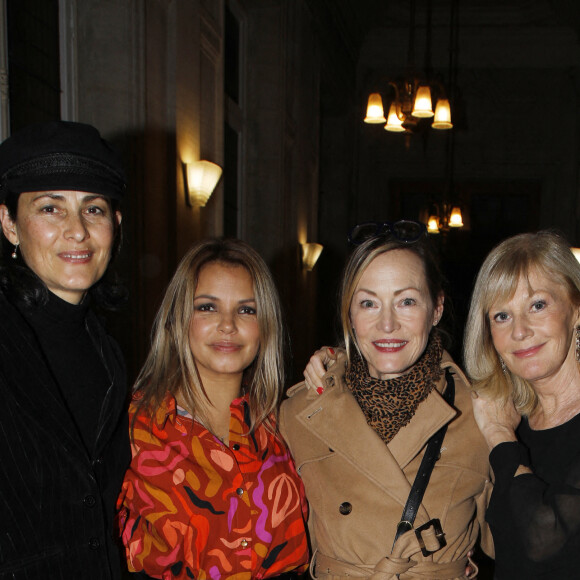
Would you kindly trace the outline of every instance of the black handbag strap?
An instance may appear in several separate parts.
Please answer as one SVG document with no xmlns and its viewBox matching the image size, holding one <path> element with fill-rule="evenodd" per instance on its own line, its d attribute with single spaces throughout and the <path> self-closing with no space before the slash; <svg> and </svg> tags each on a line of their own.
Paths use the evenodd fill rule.
<svg viewBox="0 0 580 580">
<path fill-rule="evenodd" d="M 398 538 L 408 530 L 412 529 L 418 509 L 421 503 L 435 463 L 440 455 L 441 446 L 447 430 L 447 424 L 445 424 L 428 441 L 427 447 L 404 508 L 401 517 L 393 544 L 393 548 Z M 442 396 L 448 404 L 453 405 L 455 396 L 455 388 L 453 376 L 447 368 L 446 373 L 447 388 Z M 436 525 L 440 525 L 437 519 Z M 420 535 L 417 536 L 421 540 Z"/>
</svg>

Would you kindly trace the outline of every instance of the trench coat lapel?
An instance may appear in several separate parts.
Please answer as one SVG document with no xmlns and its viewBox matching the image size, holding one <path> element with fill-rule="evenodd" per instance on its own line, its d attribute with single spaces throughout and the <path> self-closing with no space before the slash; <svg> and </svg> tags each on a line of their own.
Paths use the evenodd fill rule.
<svg viewBox="0 0 580 580">
<path fill-rule="evenodd" d="M 365 417 L 353 396 L 346 390 L 338 388 L 329 388 L 301 411 L 297 418 L 314 436 L 323 441 L 336 453 L 340 453 L 352 467 L 403 507 L 410 491 L 410 484 L 394 458 L 378 435 L 367 425 Z M 348 422 L 343 418 L 348 416 Z"/>
<path fill-rule="evenodd" d="M 457 411 L 443 400 L 443 398 L 435 388 L 418 407 L 412 419 L 406 426 L 402 428 L 388 445 L 390 451 L 400 467 L 404 469 L 421 451 L 431 437 L 444 425 L 448 423 L 457 415 Z"/>
<path fill-rule="evenodd" d="M 434 390 L 420 406 L 409 424 L 387 446 L 368 425 L 363 413 L 352 394 L 338 381 L 336 387 L 331 380 L 329 385 L 321 396 L 311 390 L 307 396 L 311 401 L 299 414 L 297 418 L 313 435 L 327 444 L 332 451 L 342 454 L 347 461 L 386 494 L 399 503 L 402 509 L 406 502 L 411 488 L 411 484 L 402 470 L 423 448 L 430 436 L 458 413 L 446 403 L 438 392 Z M 421 505 L 420 512 L 426 521 L 430 518 Z M 344 421 L 344 417 L 348 417 L 349 421 Z"/>
</svg>

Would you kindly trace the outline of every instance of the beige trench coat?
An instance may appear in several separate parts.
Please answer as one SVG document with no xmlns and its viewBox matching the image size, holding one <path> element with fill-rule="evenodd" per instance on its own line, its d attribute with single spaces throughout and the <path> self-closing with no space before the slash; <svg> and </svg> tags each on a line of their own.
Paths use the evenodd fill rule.
<svg viewBox="0 0 580 580">
<path fill-rule="evenodd" d="M 487 447 L 473 418 L 471 401 L 466 378 L 445 352 L 441 366 L 452 371 L 456 390 L 454 407 L 449 406 L 439 394 L 447 387 L 444 374 L 436 388 L 418 408 L 412 419 L 387 446 L 367 424 L 362 411 L 344 383 L 346 358 L 343 354 L 325 376 L 326 390 L 320 395 L 301 383 L 291 388 L 281 410 L 280 427 L 288 443 L 305 486 L 310 508 L 309 524 L 314 554 L 311 566 L 312 577 L 327 580 L 367 577 L 377 580 L 408 580 L 417 578 L 446 580 L 464 577 L 468 551 L 473 547 L 481 530 L 482 546 L 488 555 L 493 555 L 492 539 L 483 517 L 492 487 Z M 447 545 L 424 557 L 414 529 L 401 536 L 392 550 L 396 528 L 429 438 L 444 424 L 449 424 L 439 459 L 436 463 L 415 521 L 415 528 L 439 517 Z M 440 547 L 430 527 L 421 537 L 429 549 Z"/>
</svg>

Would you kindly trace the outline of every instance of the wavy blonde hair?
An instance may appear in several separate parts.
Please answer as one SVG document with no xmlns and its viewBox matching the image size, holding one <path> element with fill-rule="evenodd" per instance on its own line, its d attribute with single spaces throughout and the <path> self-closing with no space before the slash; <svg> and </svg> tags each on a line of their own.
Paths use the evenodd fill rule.
<svg viewBox="0 0 580 580">
<path fill-rule="evenodd" d="M 503 371 L 499 356 L 493 345 L 489 320 L 490 309 L 496 301 L 509 301 L 514 295 L 521 277 L 527 280 L 533 270 L 564 286 L 572 305 L 580 307 L 580 265 L 571 251 L 568 243 L 560 234 L 550 231 L 541 231 L 536 233 L 525 233 L 511 237 L 497 245 L 486 258 L 477 276 L 471 300 L 466 324 L 464 346 L 464 364 L 476 390 L 485 392 L 493 398 L 507 400 L 512 399 L 517 410 L 524 415 L 532 414 L 538 403 L 537 396 L 531 384 L 508 370 Z"/>
<path fill-rule="evenodd" d="M 207 416 L 210 403 L 198 372 L 189 344 L 189 327 L 194 311 L 194 298 L 201 269 L 211 263 L 242 267 L 249 273 L 253 282 L 256 303 L 260 342 L 258 354 L 250 366 L 244 371 L 243 384 L 247 387 L 249 395 L 250 430 L 263 423 L 269 428 L 274 428 L 269 419 L 272 413 L 276 412 L 282 396 L 284 383 L 283 336 L 282 317 L 279 296 L 270 272 L 264 261 L 253 248 L 243 241 L 234 239 L 208 239 L 195 244 L 182 259 L 168 287 L 153 325 L 151 349 L 134 386 L 134 391 L 141 394 L 137 411 L 145 409 L 152 418 L 168 392 L 175 396 L 179 393 L 201 422 L 208 425 Z"/>
</svg>

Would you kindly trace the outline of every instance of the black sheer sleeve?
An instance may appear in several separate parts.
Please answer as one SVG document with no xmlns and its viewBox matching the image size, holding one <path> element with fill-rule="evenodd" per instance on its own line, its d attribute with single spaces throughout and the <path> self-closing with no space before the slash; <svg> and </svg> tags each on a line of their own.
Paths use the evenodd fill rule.
<svg viewBox="0 0 580 580">
<path fill-rule="evenodd" d="M 513 538 L 528 559 L 534 562 L 543 562 L 557 555 L 574 537 L 577 541 L 580 531 L 580 454 L 575 453 L 568 457 L 561 453 L 563 449 L 554 449 L 554 456 L 561 455 L 564 460 L 553 463 L 554 476 L 551 483 L 536 473 L 513 476 L 520 465 L 530 466 L 535 471 L 530 462 L 527 446 L 517 442 L 508 442 L 495 446 L 490 455 L 490 461 L 495 477 L 494 496 L 490 505 L 491 519 L 496 527 L 502 526 L 502 519 L 511 520 L 517 538 Z"/>
</svg>

